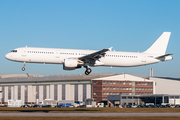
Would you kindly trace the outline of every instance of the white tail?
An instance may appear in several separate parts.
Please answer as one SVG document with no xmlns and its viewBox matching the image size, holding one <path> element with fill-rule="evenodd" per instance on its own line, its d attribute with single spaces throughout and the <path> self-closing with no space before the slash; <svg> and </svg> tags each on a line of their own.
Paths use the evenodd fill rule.
<svg viewBox="0 0 180 120">
<path fill-rule="evenodd" d="M 166 50 L 169 40 L 171 33 L 172 32 L 163 32 L 163 34 L 152 44 L 150 48 L 147 49 L 144 53 L 159 54 L 164 55 L 166 51 Z"/>
</svg>

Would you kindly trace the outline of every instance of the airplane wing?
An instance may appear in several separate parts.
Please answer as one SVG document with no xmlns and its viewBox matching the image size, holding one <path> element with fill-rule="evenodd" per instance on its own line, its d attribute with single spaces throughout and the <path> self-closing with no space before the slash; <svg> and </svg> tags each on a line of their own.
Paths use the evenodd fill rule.
<svg viewBox="0 0 180 120">
<path fill-rule="evenodd" d="M 106 52 L 112 49 L 113 48 L 108 48 L 110 49 L 103 49 L 99 51 L 86 55 L 78 58 L 78 59 L 86 62 L 90 61 L 94 61 L 100 58 L 105 55 L 105 51 Z"/>
<path fill-rule="evenodd" d="M 164 58 L 164 57 L 172 55 L 173 54 L 167 54 L 160 56 L 156 57 L 156 59 Z"/>
</svg>

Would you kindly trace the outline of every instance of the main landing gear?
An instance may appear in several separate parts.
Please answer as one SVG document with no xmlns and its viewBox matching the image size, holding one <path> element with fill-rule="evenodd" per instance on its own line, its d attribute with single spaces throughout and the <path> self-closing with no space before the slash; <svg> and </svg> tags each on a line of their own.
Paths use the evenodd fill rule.
<svg viewBox="0 0 180 120">
<path fill-rule="evenodd" d="M 23 71 L 25 71 L 25 66 L 26 62 L 23 62 L 22 72 Z"/>
<path fill-rule="evenodd" d="M 85 66 L 86 69 L 85 74 L 88 75 L 93 71 L 87 66 Z"/>
</svg>

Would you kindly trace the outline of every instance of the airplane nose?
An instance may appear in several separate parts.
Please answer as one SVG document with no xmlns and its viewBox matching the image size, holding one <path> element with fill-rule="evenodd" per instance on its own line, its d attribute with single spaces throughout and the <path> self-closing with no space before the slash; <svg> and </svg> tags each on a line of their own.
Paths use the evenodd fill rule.
<svg viewBox="0 0 180 120">
<path fill-rule="evenodd" d="M 10 59 L 10 54 L 9 53 L 5 55 L 6 60 L 7 59 Z"/>
</svg>

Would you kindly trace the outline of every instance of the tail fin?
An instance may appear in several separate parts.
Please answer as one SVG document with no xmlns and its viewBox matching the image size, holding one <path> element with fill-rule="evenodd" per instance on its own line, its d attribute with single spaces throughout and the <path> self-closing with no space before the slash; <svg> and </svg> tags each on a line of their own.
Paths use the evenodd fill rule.
<svg viewBox="0 0 180 120">
<path fill-rule="evenodd" d="M 163 32 L 163 34 L 152 44 L 150 48 L 147 49 L 144 53 L 159 54 L 164 55 L 166 51 L 166 50 L 169 40 L 171 33 L 172 32 Z"/>
</svg>

